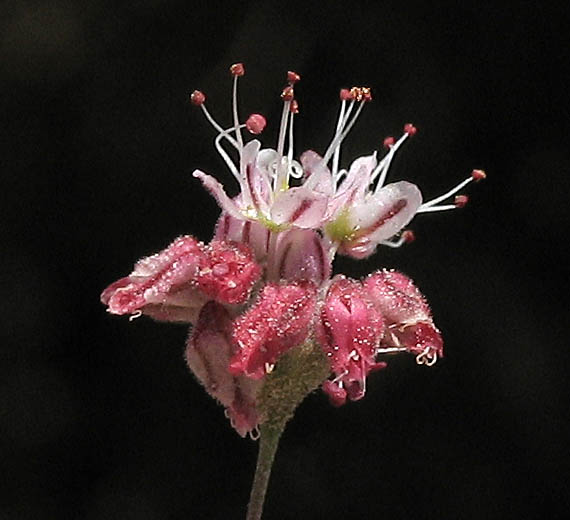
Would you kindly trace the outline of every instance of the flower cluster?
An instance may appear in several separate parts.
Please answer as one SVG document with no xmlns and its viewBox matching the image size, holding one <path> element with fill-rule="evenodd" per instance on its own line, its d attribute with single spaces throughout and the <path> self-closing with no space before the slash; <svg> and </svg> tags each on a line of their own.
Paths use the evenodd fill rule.
<svg viewBox="0 0 570 520">
<path fill-rule="evenodd" d="M 256 138 L 245 143 L 242 129 L 256 135 L 262 132 L 267 122 L 261 114 L 252 114 L 241 124 L 238 113 L 237 92 L 238 78 L 245 74 L 243 63 L 230 67 L 233 78 L 233 125 L 223 129 L 206 108 L 206 96 L 198 90 L 191 93 L 191 102 L 200 108 L 217 132 L 214 143 L 240 188 L 240 193 L 232 199 L 218 180 L 197 169 L 193 174 L 217 200 L 222 210 L 212 242 L 204 244 L 187 235 L 177 239 L 163 251 L 139 261 L 130 275 L 110 285 L 100 296 L 111 314 L 148 315 L 157 320 L 192 323 L 186 350 L 187 364 L 209 393 L 223 404 L 234 428 L 242 435 L 253 432 L 266 419 L 259 403 L 260 392 L 284 354 L 309 343 L 320 351 L 330 376 L 320 383 L 334 406 L 364 397 L 368 374 L 387 365 L 379 357 L 400 351 L 414 354 L 419 364 L 431 365 L 443 355 L 442 338 L 433 321 L 428 304 L 413 282 L 404 274 L 391 270 L 380 270 L 359 281 L 340 275 L 332 277 L 332 261 L 337 253 L 359 259 L 372 255 L 379 245 L 398 247 L 414 239 L 412 232 L 404 228 L 417 213 L 446 210 L 464 206 L 468 197 L 458 194 L 453 202 L 445 203 L 470 182 L 486 177 L 482 170 L 474 170 L 469 177 L 443 195 L 424 203 L 418 187 L 405 181 L 386 184 L 390 163 L 405 140 L 417 133 L 414 125 L 406 124 L 399 140 L 388 136 L 382 144 L 388 151 L 380 161 L 376 153 L 355 159 L 347 170 L 339 168 L 341 146 L 366 103 L 372 100 L 370 88 L 360 87 L 340 90 L 340 115 L 330 144 L 322 156 L 310 149 L 294 160 L 293 124 L 299 109 L 294 90 L 300 75 L 290 71 L 281 94 L 283 109 L 276 149 L 263 148 Z M 237 160 L 233 159 L 227 147 L 232 147 Z"/>
</svg>

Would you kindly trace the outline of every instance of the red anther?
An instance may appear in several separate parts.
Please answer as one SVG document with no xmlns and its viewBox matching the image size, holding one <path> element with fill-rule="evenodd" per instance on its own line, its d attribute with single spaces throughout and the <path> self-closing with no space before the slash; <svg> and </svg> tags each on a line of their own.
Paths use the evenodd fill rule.
<svg viewBox="0 0 570 520">
<path fill-rule="evenodd" d="M 206 97 L 204 93 L 198 90 L 195 90 L 191 93 L 190 98 L 190 102 L 195 105 L 198 106 L 202 105 L 206 100 Z"/>
<path fill-rule="evenodd" d="M 363 95 L 362 90 L 360 87 L 353 87 L 350 89 L 351 99 L 358 101 L 360 101 L 363 99 Z"/>
<path fill-rule="evenodd" d="M 372 101 L 372 97 L 371 90 L 369 87 L 362 87 L 361 89 L 363 101 L 368 102 Z"/>
<path fill-rule="evenodd" d="M 243 76 L 245 73 L 244 65 L 240 62 L 241 63 L 236 63 L 232 65 L 231 64 L 230 71 L 233 76 Z"/>
<path fill-rule="evenodd" d="M 389 148 L 394 145 L 395 141 L 394 137 L 390 136 L 389 136 L 385 138 L 383 142 L 383 146 L 388 149 Z"/>
<path fill-rule="evenodd" d="M 415 241 L 415 235 L 413 231 L 411 230 L 406 230 L 402 233 L 402 237 L 405 243 L 410 243 L 414 241 Z"/>
<path fill-rule="evenodd" d="M 408 134 L 409 136 L 413 136 L 417 133 L 417 129 L 413 124 L 409 123 L 408 123 L 404 125 L 404 132 Z"/>
<path fill-rule="evenodd" d="M 293 71 L 288 71 L 287 74 L 287 80 L 290 85 L 292 85 L 300 81 L 301 79 L 300 75 Z"/>
<path fill-rule="evenodd" d="M 341 88 L 339 95 L 341 100 L 344 101 L 348 101 L 353 99 L 352 95 L 350 90 L 348 89 L 343 88 L 342 90 Z"/>
<path fill-rule="evenodd" d="M 299 108 L 297 100 L 293 99 L 290 106 L 290 112 L 294 114 L 298 114 L 299 112 Z"/>
<path fill-rule="evenodd" d="M 475 169 L 474 169 L 471 174 L 472 178 L 476 181 L 482 180 L 486 178 L 486 174 L 483 170 Z"/>
<path fill-rule="evenodd" d="M 291 101 L 294 97 L 294 91 L 293 87 L 289 85 L 284 88 L 281 94 L 281 98 L 285 101 Z"/>
<path fill-rule="evenodd" d="M 468 196 L 464 195 L 457 195 L 454 202 L 456 207 L 461 208 L 462 208 L 467 204 L 469 199 Z"/>
<path fill-rule="evenodd" d="M 248 131 L 253 134 L 257 135 L 261 133 L 264 129 L 266 125 L 266 119 L 263 115 L 259 114 L 251 114 L 246 121 L 245 125 Z"/>
</svg>

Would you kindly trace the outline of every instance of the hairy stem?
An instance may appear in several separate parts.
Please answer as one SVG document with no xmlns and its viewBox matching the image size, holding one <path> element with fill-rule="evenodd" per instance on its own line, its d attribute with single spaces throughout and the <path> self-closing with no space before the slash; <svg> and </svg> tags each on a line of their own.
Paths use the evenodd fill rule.
<svg viewBox="0 0 570 520">
<path fill-rule="evenodd" d="M 273 425 L 269 427 L 261 426 L 261 433 L 257 463 L 254 479 L 251 491 L 246 520 L 261 520 L 264 502 L 273 463 L 279 442 L 280 437 L 284 429 L 285 424 L 279 427 Z"/>
</svg>

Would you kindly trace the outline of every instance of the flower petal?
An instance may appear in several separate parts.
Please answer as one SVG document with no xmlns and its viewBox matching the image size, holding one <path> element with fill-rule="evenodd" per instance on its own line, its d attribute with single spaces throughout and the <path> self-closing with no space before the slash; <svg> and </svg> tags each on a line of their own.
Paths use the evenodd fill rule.
<svg viewBox="0 0 570 520">
<path fill-rule="evenodd" d="M 239 206 L 227 195 L 221 183 L 220 183 L 213 177 L 199 170 L 195 170 L 192 175 L 201 181 L 205 187 L 217 201 L 222 210 L 233 216 L 234 218 L 241 219 L 247 218 L 242 213 Z"/>
<path fill-rule="evenodd" d="M 209 297 L 221 303 L 234 304 L 244 303 L 248 299 L 253 286 L 261 274 L 261 268 L 254 258 L 253 252 L 247 245 L 234 242 L 226 242 L 214 240 L 206 248 L 206 256 L 202 258 L 199 271 L 196 277 L 197 286 Z"/>
<path fill-rule="evenodd" d="M 362 203 L 353 205 L 348 217 L 354 230 L 350 239 L 340 245 L 339 252 L 357 258 L 363 258 L 372 254 L 379 243 L 395 235 L 412 220 L 422 202 L 421 192 L 416 186 L 404 181 L 390 184 L 381 189 L 375 194 L 365 199 Z"/>
<path fill-rule="evenodd" d="M 322 223 L 327 209 L 328 197 L 322 194 L 311 191 L 302 186 L 302 187 L 291 188 L 276 195 L 275 200 L 271 209 L 271 220 L 279 225 L 286 224 L 301 228 L 318 228 Z"/>
<path fill-rule="evenodd" d="M 329 278 L 331 273 L 331 261 L 320 235 L 312 230 L 293 229 L 280 234 L 277 249 L 276 259 L 271 267 L 273 270 L 269 276 L 275 278 L 289 280 L 298 280 L 303 279 L 312 281 L 319 285 Z"/>
<path fill-rule="evenodd" d="M 349 399 L 354 400 L 361 398 L 364 394 L 366 377 L 370 371 L 377 367 L 375 355 L 384 331 L 384 326 L 381 315 L 370 302 L 366 291 L 360 282 L 344 278 L 337 278 L 330 287 L 321 310 L 321 315 L 316 324 L 316 338 L 330 360 L 332 370 L 338 377 L 334 380 L 342 384 Z M 329 395 L 335 400 L 340 399 L 338 390 L 327 387 Z"/>
<path fill-rule="evenodd" d="M 258 414 L 256 406 L 257 394 L 260 384 L 256 381 L 251 381 L 244 377 L 236 377 L 229 372 L 228 368 L 230 359 L 234 353 L 234 347 L 231 340 L 231 319 L 226 309 L 221 305 L 212 301 L 203 306 L 196 326 L 188 339 L 185 356 L 188 366 L 210 395 L 219 401 L 226 409 L 232 425 L 242 437 L 255 428 L 258 423 Z"/>
<path fill-rule="evenodd" d="M 132 314 L 140 311 L 158 319 L 173 321 L 192 321 L 204 300 L 202 296 L 191 284 L 195 279 L 205 255 L 203 245 L 190 236 L 184 236 L 177 239 L 163 251 L 139 261 L 130 275 L 117 281 L 104 290 L 101 296 L 101 302 L 108 306 L 108 312 L 115 314 Z"/>
<path fill-rule="evenodd" d="M 216 225 L 215 237 L 217 240 L 232 241 L 247 244 L 254 252 L 258 262 L 264 261 L 268 253 L 270 237 L 270 230 L 264 226 L 254 221 L 237 219 L 226 213 L 221 214 Z"/>
<path fill-rule="evenodd" d="M 234 375 L 243 374 L 254 379 L 261 379 L 282 353 L 304 342 L 309 333 L 316 303 L 316 286 L 307 280 L 285 284 L 270 283 L 263 288 L 256 303 L 234 321 L 233 338 L 239 348 L 230 365 L 230 370 Z"/>
<path fill-rule="evenodd" d="M 332 175 L 328 167 L 323 163 L 322 158 L 318 153 L 312 150 L 307 150 L 301 155 L 300 160 L 304 172 L 305 178 L 304 187 L 326 195 L 331 196 L 334 191 Z"/>
</svg>

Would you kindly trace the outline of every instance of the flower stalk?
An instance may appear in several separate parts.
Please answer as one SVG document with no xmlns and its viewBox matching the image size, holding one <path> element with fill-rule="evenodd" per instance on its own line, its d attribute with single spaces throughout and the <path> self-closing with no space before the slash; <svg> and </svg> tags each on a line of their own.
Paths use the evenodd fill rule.
<svg viewBox="0 0 570 520">
<path fill-rule="evenodd" d="M 273 463 L 281 435 L 285 426 L 284 424 L 280 427 L 272 425 L 270 426 L 263 425 L 260 427 L 261 435 L 259 441 L 259 450 L 255 474 L 250 495 L 246 520 L 260 520 L 262 516 L 263 507 L 270 477 Z"/>
</svg>

